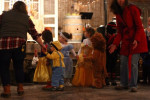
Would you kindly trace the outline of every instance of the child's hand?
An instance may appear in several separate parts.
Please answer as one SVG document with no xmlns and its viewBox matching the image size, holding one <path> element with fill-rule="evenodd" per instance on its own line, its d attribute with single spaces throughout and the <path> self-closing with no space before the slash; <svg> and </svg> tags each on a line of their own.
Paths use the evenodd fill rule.
<svg viewBox="0 0 150 100">
<path fill-rule="evenodd" d="M 42 52 L 45 53 L 47 50 L 47 48 L 42 48 Z"/>
</svg>

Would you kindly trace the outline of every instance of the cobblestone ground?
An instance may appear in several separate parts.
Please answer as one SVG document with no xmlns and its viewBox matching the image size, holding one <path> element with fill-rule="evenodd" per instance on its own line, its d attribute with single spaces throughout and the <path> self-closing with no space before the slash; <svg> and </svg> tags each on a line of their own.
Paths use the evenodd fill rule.
<svg viewBox="0 0 150 100">
<path fill-rule="evenodd" d="M 0 100 L 150 100 L 150 86 L 145 86 L 139 85 L 138 90 L 138 92 L 134 93 L 132 93 L 128 90 L 124 90 L 118 91 L 114 90 L 114 88 L 113 86 L 109 86 L 105 87 L 102 89 L 97 89 L 82 87 L 66 87 L 64 92 L 58 92 L 44 91 L 41 89 L 43 86 L 44 85 L 34 84 L 32 85 L 24 86 L 25 93 L 24 96 L 18 96 L 16 92 L 16 86 L 11 86 L 11 90 L 12 94 L 11 93 L 11 98 L 8 99 L 4 99 L 0 97 Z M 2 92 L 2 87 L 0 87 L 0 92 Z"/>
</svg>

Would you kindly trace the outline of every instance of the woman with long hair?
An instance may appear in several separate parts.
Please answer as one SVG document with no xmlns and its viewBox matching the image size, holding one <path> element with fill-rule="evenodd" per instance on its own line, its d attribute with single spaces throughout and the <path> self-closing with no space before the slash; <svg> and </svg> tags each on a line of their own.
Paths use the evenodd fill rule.
<svg viewBox="0 0 150 100">
<path fill-rule="evenodd" d="M 147 52 L 147 45 L 146 38 L 140 17 L 141 13 L 140 9 L 136 6 L 131 4 L 128 4 L 128 0 L 113 0 L 110 9 L 111 7 L 111 11 L 116 15 L 117 27 L 117 35 L 115 39 L 112 44 L 109 48 L 110 48 L 109 52 L 112 53 L 113 53 L 120 44 L 121 42 L 120 55 L 120 85 L 116 87 L 117 90 L 124 89 L 128 89 L 128 86 L 131 87 L 131 92 L 137 92 L 137 88 L 138 70 L 138 61 L 140 57 L 140 53 Z M 131 61 L 131 79 L 129 82 L 128 75 L 128 57 L 131 56 L 132 56 Z"/>
<path fill-rule="evenodd" d="M 18 95 L 23 95 L 24 93 L 23 87 L 24 77 L 23 64 L 25 56 L 26 50 L 25 50 L 27 38 L 27 32 L 31 35 L 33 39 L 37 41 L 40 45 L 41 47 L 46 48 L 43 44 L 41 39 L 38 34 L 31 19 L 29 17 L 26 9 L 26 5 L 25 3 L 21 1 L 17 1 L 13 6 L 14 7 L 10 10 L 2 13 L 2 15 L 0 15 L 0 65 L 1 63 L 0 70 L 0 75 L 4 91 L 5 92 L 1 93 L 1 97 L 7 98 L 5 97 L 10 97 L 11 93 L 10 88 L 10 78 L 9 67 L 11 59 L 13 62 L 13 66 L 15 71 L 15 75 L 17 84 L 17 91 Z"/>
</svg>

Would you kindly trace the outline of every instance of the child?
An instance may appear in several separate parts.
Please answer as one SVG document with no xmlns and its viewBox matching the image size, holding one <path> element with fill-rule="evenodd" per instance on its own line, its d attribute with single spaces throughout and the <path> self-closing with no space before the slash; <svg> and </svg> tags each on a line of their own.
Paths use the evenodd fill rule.
<svg viewBox="0 0 150 100">
<path fill-rule="evenodd" d="M 141 83 L 145 84 L 149 84 L 150 86 L 150 16 L 148 19 L 148 25 L 146 29 L 145 30 L 147 41 L 148 48 L 148 52 L 146 53 L 142 53 L 141 55 L 143 59 L 143 82 Z"/>
<path fill-rule="evenodd" d="M 51 48 L 50 48 L 52 52 L 52 54 L 51 54 L 45 51 L 47 50 L 43 49 L 42 50 L 44 54 L 45 54 L 47 58 L 52 60 L 53 64 L 52 65 L 52 81 L 51 79 L 52 83 L 52 88 L 49 90 L 54 91 L 63 91 L 64 89 L 64 84 L 63 73 L 63 69 L 65 66 L 63 61 L 64 57 L 62 53 L 59 51 L 63 48 L 62 47 L 59 41 L 55 41 L 51 43 Z"/>
<path fill-rule="evenodd" d="M 101 35 L 103 34 L 95 33 L 92 37 L 91 39 L 93 48 L 94 48 L 93 54 L 90 56 L 86 56 L 84 57 L 84 61 L 92 61 L 93 75 L 94 76 L 93 87 L 98 88 L 102 88 L 105 84 L 105 79 L 107 75 L 106 66 L 106 43 L 104 37 Z"/>
<path fill-rule="evenodd" d="M 35 72 L 34 77 L 34 81 L 37 82 L 47 82 L 47 85 L 43 87 L 43 89 L 47 89 L 51 88 L 51 81 L 50 83 L 51 79 L 51 68 L 50 61 L 47 61 L 49 60 L 45 57 L 46 55 L 45 54 L 41 52 L 41 54 L 39 58 L 39 59 Z M 51 31 L 50 31 L 46 29 L 42 32 L 42 38 L 44 41 L 45 46 L 46 44 L 47 50 L 50 54 L 51 53 L 50 48 L 50 42 L 54 41 L 53 40 L 53 37 Z M 39 68 L 43 69 L 44 71 L 44 68 L 46 72 L 39 70 Z M 40 72 L 39 73 L 38 75 L 38 70 L 39 71 L 42 71 Z M 45 75 L 42 75 L 43 72 Z"/>
<path fill-rule="evenodd" d="M 109 22 L 106 29 L 107 31 L 106 41 L 107 40 L 106 46 L 107 44 L 106 51 L 106 57 L 107 55 L 106 59 L 107 57 L 106 63 L 107 61 L 106 65 L 109 78 L 108 76 L 106 79 L 106 85 L 110 85 L 109 81 L 111 81 L 111 85 L 116 86 L 117 84 L 115 80 L 116 77 L 115 68 L 117 60 L 117 57 L 119 53 L 119 49 L 117 49 L 114 53 L 110 54 L 109 51 L 108 47 L 112 44 L 114 39 L 116 36 L 116 24 L 113 22 Z"/>
<path fill-rule="evenodd" d="M 38 52 L 36 48 L 34 51 L 34 56 L 32 60 L 32 64 L 34 67 L 37 66 L 38 60 L 39 60 L 38 57 Z"/>
<path fill-rule="evenodd" d="M 83 58 L 83 56 L 88 56 L 92 55 L 92 44 L 90 40 L 91 37 L 95 32 L 93 28 L 87 28 L 84 34 L 86 38 L 86 39 L 83 40 L 83 44 L 82 44 L 80 49 L 78 53 L 79 57 L 78 56 L 78 61 L 76 67 L 76 71 L 74 77 L 72 81 L 72 84 L 75 86 L 92 86 L 93 82 L 93 75 L 92 62 L 90 61 L 85 61 L 81 58 Z"/>
<path fill-rule="evenodd" d="M 71 44 L 66 43 L 68 42 L 68 39 L 72 39 L 72 34 L 69 34 L 65 32 L 63 32 L 59 34 L 59 41 L 62 45 L 62 47 L 61 51 L 64 56 L 64 61 L 65 65 L 64 76 L 65 86 L 72 86 L 71 81 L 72 76 L 73 72 L 73 62 L 71 58 L 70 57 L 70 53 L 69 55 L 70 51 L 74 56 L 75 58 L 76 56 L 76 54 L 73 48 L 73 45 Z"/>
</svg>

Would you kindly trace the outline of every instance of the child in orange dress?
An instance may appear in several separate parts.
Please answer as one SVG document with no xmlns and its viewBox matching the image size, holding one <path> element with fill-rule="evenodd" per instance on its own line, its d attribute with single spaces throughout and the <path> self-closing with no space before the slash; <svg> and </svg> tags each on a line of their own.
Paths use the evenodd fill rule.
<svg viewBox="0 0 150 100">
<path fill-rule="evenodd" d="M 93 54 L 90 56 L 86 56 L 84 57 L 84 61 L 88 62 L 88 61 L 92 62 L 93 73 L 94 79 L 93 83 L 93 87 L 97 88 L 101 88 L 106 85 L 105 82 L 105 78 L 107 77 L 106 62 L 106 42 L 103 36 L 101 35 L 103 34 L 95 33 L 91 38 L 92 44 L 94 51 L 93 49 Z"/>
<path fill-rule="evenodd" d="M 92 45 L 92 44 L 90 40 L 91 37 L 95 32 L 93 28 L 87 28 L 84 35 L 85 35 L 86 39 L 84 39 L 82 45 L 81 43 L 81 48 L 78 53 L 78 61 L 76 67 L 76 71 L 72 81 L 72 85 L 75 86 L 92 86 L 93 82 L 93 73 L 92 62 L 90 61 L 84 61 L 83 57 L 86 56 L 87 56 L 87 57 L 92 55 L 92 50 L 93 52 Z"/>
</svg>

